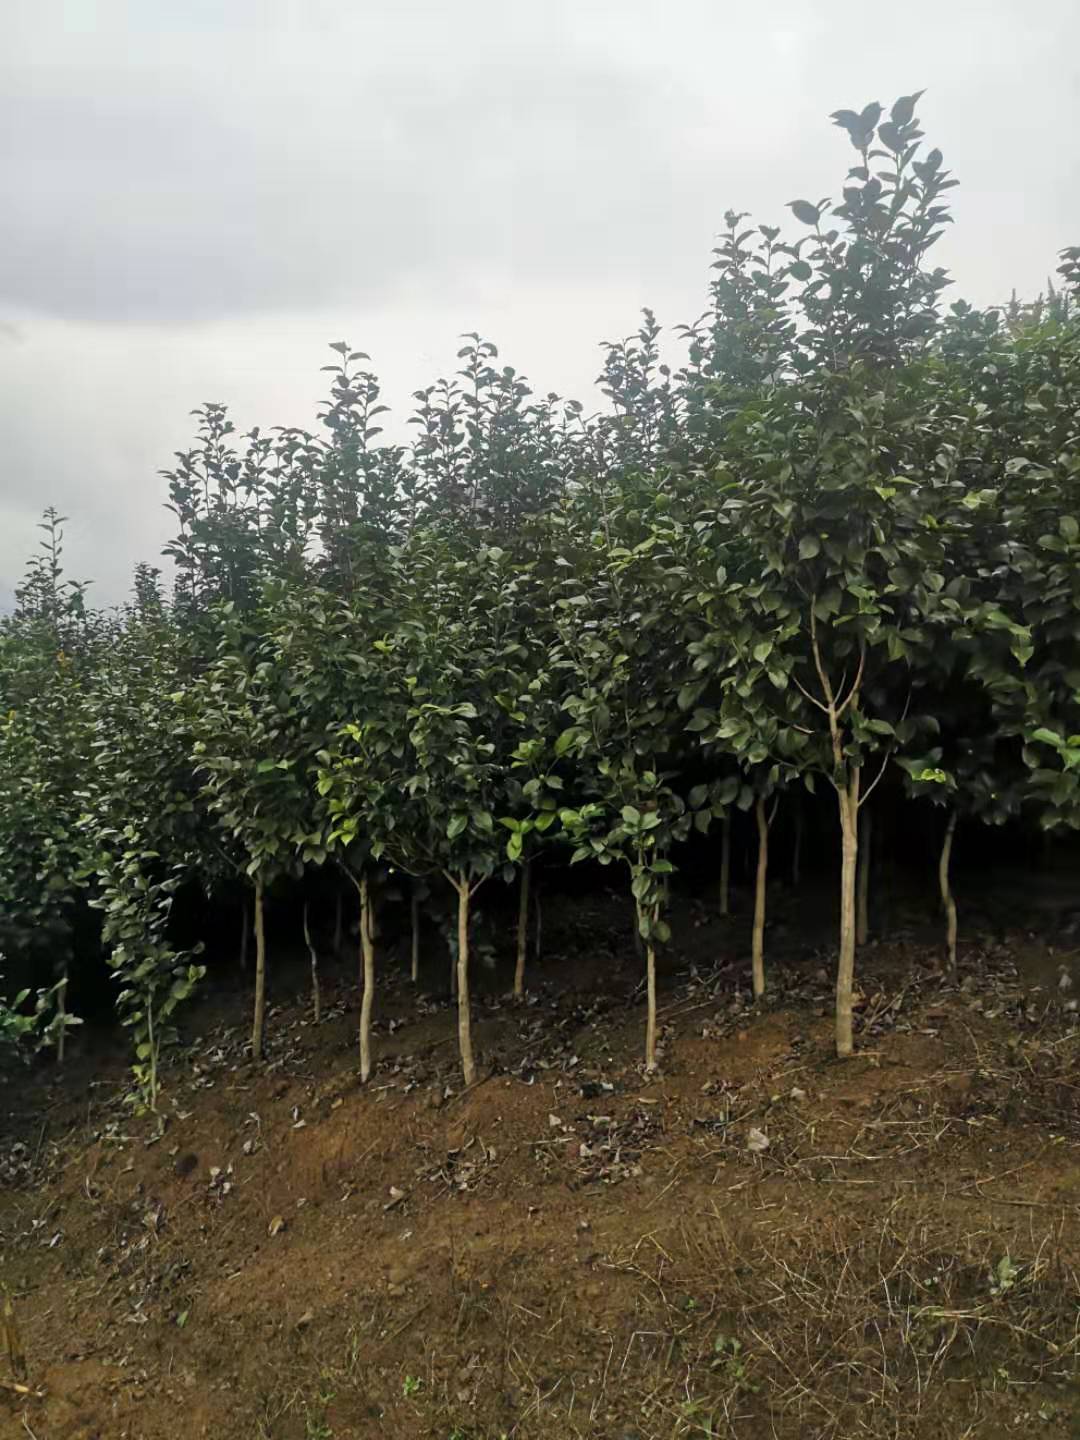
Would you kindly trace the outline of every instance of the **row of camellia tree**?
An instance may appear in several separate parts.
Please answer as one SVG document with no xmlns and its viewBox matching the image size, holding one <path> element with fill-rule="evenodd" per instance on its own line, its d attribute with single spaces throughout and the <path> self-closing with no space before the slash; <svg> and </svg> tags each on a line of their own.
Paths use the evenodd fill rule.
<svg viewBox="0 0 1080 1440">
<path fill-rule="evenodd" d="M 604 348 L 602 414 L 532 391 L 480 336 L 467 336 L 456 376 L 417 392 L 411 444 L 384 440 L 378 382 L 365 355 L 338 344 L 319 430 L 236 433 L 223 406 L 201 409 L 197 441 L 166 475 L 177 528 L 173 595 L 143 566 L 126 607 L 100 612 L 62 575 L 60 516 L 46 514 L 44 543 L 0 628 L 0 954 L 26 985 L 0 1008 L 0 1035 L 65 1043 L 70 974 L 102 950 L 118 981 L 117 1010 L 135 1034 L 137 1095 L 155 1105 L 173 1012 L 203 976 L 198 953 L 180 944 L 171 910 L 180 886 L 250 894 L 256 967 L 252 1054 L 262 1054 L 266 985 L 265 892 L 282 877 L 333 865 L 355 890 L 362 958 L 361 1073 L 367 1079 L 377 970 L 376 883 L 388 867 L 453 892 L 461 1060 L 466 1084 L 476 1075 L 469 1025 L 470 917 L 480 886 L 514 881 L 522 894 L 516 989 L 523 989 L 531 865 L 546 848 L 622 869 L 634 904 L 649 994 L 645 1064 L 656 1065 L 656 955 L 671 937 L 665 914 L 674 847 L 751 811 L 759 844 L 752 955 L 754 992 L 762 994 L 769 823 L 782 794 L 816 787 L 834 797 L 839 838 L 836 1052 L 851 1055 L 860 837 L 874 789 L 887 774 L 942 810 L 941 884 L 950 960 L 957 946 L 948 868 L 957 816 L 994 824 L 1018 815 L 1048 828 L 1080 824 L 1080 249 L 1062 252 L 1059 284 L 1036 303 L 981 310 L 944 300 L 948 277 L 928 259 L 950 216 L 941 153 L 926 149 L 911 97 L 833 116 L 855 151 L 838 200 L 794 201 L 794 235 L 731 213 L 714 254 L 706 313 L 681 331 L 687 359 L 675 372 L 661 361 L 659 325 L 648 311 L 637 334 Z"/>
</svg>

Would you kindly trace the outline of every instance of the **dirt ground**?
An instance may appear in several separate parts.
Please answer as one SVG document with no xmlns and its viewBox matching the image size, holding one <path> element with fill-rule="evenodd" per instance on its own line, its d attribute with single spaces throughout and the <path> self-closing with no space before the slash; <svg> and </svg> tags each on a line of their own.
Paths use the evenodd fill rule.
<svg viewBox="0 0 1080 1440">
<path fill-rule="evenodd" d="M 374 1080 L 359 1087 L 355 1046 L 358 998 L 350 967 L 325 967 L 323 1022 L 312 1025 L 300 960 L 276 963 L 266 1065 L 247 1060 L 247 990 L 211 993 L 186 1014 L 184 1042 L 167 1077 L 163 1126 L 126 1108 L 123 1037 L 87 1033 L 65 1068 L 10 1069 L 0 1090 L 0 1265 L 28 1359 L 28 1396 L 0 1385 L 0 1436 L 50 1440 L 332 1440 L 385 1436 L 457 1440 L 712 1437 L 1080 1437 L 1080 1047 L 1069 950 L 1025 932 L 966 939 L 957 976 L 942 976 L 926 925 L 893 914 L 890 934 L 860 955 L 859 1058 L 833 1059 L 829 944 L 809 939 L 796 898 L 774 900 L 766 1002 L 750 1003 L 744 920 L 722 921 L 708 902 L 681 903 L 661 995 L 662 1071 L 648 1080 L 640 1067 L 645 1013 L 624 901 L 600 894 L 551 906 L 527 1004 L 515 1006 L 501 994 L 508 969 L 478 975 L 475 1040 L 484 1078 L 463 1094 L 456 1063 L 454 1013 L 431 973 L 418 1005 L 398 954 L 384 955 Z"/>
</svg>

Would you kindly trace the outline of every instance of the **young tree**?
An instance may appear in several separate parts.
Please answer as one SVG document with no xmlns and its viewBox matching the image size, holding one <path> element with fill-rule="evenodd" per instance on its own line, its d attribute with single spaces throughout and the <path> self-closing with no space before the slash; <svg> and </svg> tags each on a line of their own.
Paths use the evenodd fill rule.
<svg viewBox="0 0 1080 1440">
<path fill-rule="evenodd" d="M 891 747 L 906 707 L 906 665 L 923 619 L 937 609 L 945 581 L 936 514 L 952 496 L 948 481 L 934 492 L 920 483 L 929 444 L 923 421 L 930 384 L 923 354 L 936 329 L 938 299 L 948 277 L 922 264 L 948 215 L 938 201 L 950 184 L 937 151 L 920 160 L 914 97 L 904 97 L 883 123 L 880 105 L 836 115 L 862 159 L 849 173 L 842 204 L 793 202 L 793 212 L 813 233 L 793 244 L 779 244 L 777 230 L 732 230 L 719 262 L 712 330 L 696 334 L 687 381 L 717 498 L 694 517 L 694 532 L 716 559 L 716 580 L 696 592 L 706 631 L 693 642 L 697 673 L 723 686 L 721 705 L 695 717 L 704 740 L 725 741 L 750 766 L 772 759 L 805 776 L 823 775 L 835 789 L 842 839 L 837 1009 L 837 1053 L 851 1055 L 859 809 L 870 792 L 862 773 L 876 751 Z M 871 172 L 870 161 L 885 161 L 885 171 Z"/>
<path fill-rule="evenodd" d="M 220 639 L 215 660 L 186 694 L 194 766 L 202 779 L 202 797 L 224 834 L 243 851 L 246 873 L 253 883 L 256 956 L 252 1054 L 256 1060 L 262 1057 L 266 986 L 266 946 L 264 904 L 266 888 L 280 875 L 299 874 L 305 853 L 310 853 L 314 756 L 324 736 L 324 718 L 297 685 L 288 658 L 272 632 L 268 613 L 248 619 L 229 601 L 219 612 Z M 264 592 L 264 613 L 287 607 L 287 593 L 283 587 L 269 586 Z"/>
<path fill-rule="evenodd" d="M 323 756 L 318 787 L 328 803 L 332 824 L 329 841 L 338 848 L 362 843 L 374 859 L 389 862 L 412 875 L 442 874 L 457 896 L 457 980 L 459 1039 L 465 1084 L 475 1083 L 476 1070 L 472 1047 L 469 978 L 471 904 L 480 886 L 504 864 L 495 822 L 505 797 L 504 771 L 498 761 L 512 751 L 517 712 L 507 698 L 521 695 L 528 685 L 520 644 L 507 623 L 513 613 L 515 574 L 507 553 L 491 546 L 461 557 L 453 543 L 427 531 L 415 535 L 403 557 L 394 596 L 396 616 L 392 630 L 369 642 L 375 657 L 365 696 L 355 695 L 353 718 L 339 727 L 336 742 Z"/>
<path fill-rule="evenodd" d="M 172 1018 L 178 1006 L 189 997 L 205 970 L 195 962 L 200 947 L 176 947 L 169 930 L 173 906 L 179 887 L 216 866 L 207 817 L 199 806 L 190 760 L 191 738 L 181 700 L 188 682 L 190 657 L 183 637 L 144 574 L 141 591 L 111 633 L 87 701 L 88 720 L 94 736 L 94 762 L 85 776 L 81 825 L 87 850 L 86 873 L 102 916 L 102 941 L 119 985 L 117 1004 L 123 1024 L 132 1029 L 135 1045 L 135 1102 L 157 1108 L 162 1054 L 175 1037 Z"/>
<path fill-rule="evenodd" d="M 688 835 L 694 816 L 673 784 L 675 776 L 668 764 L 678 736 L 677 682 L 683 665 L 680 629 L 663 560 L 663 542 L 655 532 L 631 545 L 615 543 L 621 529 L 636 533 L 642 521 L 631 489 L 624 492 L 617 508 L 603 504 L 598 530 L 577 535 L 575 552 L 567 535 L 559 569 L 566 575 L 556 588 L 556 639 L 551 664 L 563 694 L 562 707 L 571 722 L 555 740 L 554 755 L 575 760 L 577 794 L 560 813 L 563 830 L 574 844 L 573 861 L 621 862 L 629 868 L 638 934 L 644 943 L 647 987 L 646 1070 L 657 1068 L 656 948 L 670 940 L 670 928 L 663 914 L 668 880 L 674 868 L 669 856 L 671 846 Z M 706 786 L 695 797 L 705 826 L 712 815 Z M 588 521 L 593 501 L 586 496 L 581 520 Z"/>
<path fill-rule="evenodd" d="M 63 518 L 49 508 L 40 527 L 44 538 L 16 592 L 14 613 L 0 622 L 0 952 L 19 962 L 23 974 L 46 982 L 39 987 L 39 1017 L 47 1007 L 51 1015 L 46 1032 L 55 1040 L 57 1061 L 63 1061 L 67 1027 L 79 1021 L 69 1013 L 68 989 L 76 932 L 85 910 L 86 841 L 78 822 L 84 789 L 93 761 L 93 731 L 85 704 L 106 639 L 103 621 L 85 607 L 85 586 L 63 579 Z"/>
</svg>

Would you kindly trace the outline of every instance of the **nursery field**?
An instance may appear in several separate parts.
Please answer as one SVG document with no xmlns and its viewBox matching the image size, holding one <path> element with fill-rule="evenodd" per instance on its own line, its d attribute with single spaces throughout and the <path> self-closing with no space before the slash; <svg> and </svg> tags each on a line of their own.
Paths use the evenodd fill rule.
<svg viewBox="0 0 1080 1440">
<path fill-rule="evenodd" d="M 840 160 L 831 197 L 786 201 L 781 225 L 722 214 L 698 317 L 671 325 L 644 308 L 633 332 L 601 343 L 594 408 L 533 386 L 478 331 L 460 336 L 455 370 L 412 392 L 412 413 L 389 420 L 375 360 L 337 340 L 313 426 L 239 427 L 220 399 L 195 409 L 195 437 L 162 474 L 173 531 L 158 564 L 138 564 L 126 603 L 103 607 L 65 565 L 63 515 L 48 507 L 0 639 L 0 1433 L 40 1440 L 332 1440 L 380 1435 L 455 1440 L 1080 1436 L 1080 1312 L 1077 833 L 1080 829 L 1080 246 L 1063 247 L 1042 295 L 978 307 L 955 296 L 937 253 L 956 180 L 920 125 L 917 92 L 831 114 Z"/>
</svg>

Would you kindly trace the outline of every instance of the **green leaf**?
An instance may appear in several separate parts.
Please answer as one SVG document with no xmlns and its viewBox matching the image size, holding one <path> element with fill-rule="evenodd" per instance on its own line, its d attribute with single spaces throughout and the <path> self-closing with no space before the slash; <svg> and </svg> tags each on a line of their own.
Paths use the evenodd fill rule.
<svg viewBox="0 0 1080 1440">
<path fill-rule="evenodd" d="M 806 534 L 800 539 L 798 552 L 800 561 L 814 558 L 820 553 L 821 547 L 819 536 L 811 534 Z"/>
<path fill-rule="evenodd" d="M 797 200 L 788 203 L 796 218 L 806 225 L 815 226 L 819 223 L 820 217 L 819 208 L 804 200 Z"/>
</svg>

